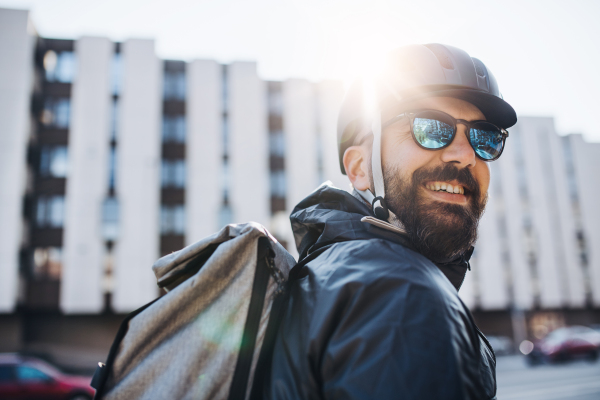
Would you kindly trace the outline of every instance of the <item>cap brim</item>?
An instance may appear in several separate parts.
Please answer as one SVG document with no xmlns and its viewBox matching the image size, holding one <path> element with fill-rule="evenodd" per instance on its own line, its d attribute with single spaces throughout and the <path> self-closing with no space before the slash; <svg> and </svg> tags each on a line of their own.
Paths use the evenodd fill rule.
<svg viewBox="0 0 600 400">
<path fill-rule="evenodd" d="M 413 101 L 421 98 L 434 97 L 450 97 L 460 99 L 468 102 L 479 108 L 486 118 L 486 120 L 502 128 L 506 129 L 516 124 L 517 120 L 517 116 L 515 110 L 507 102 L 500 98 L 490 94 L 475 90 L 469 89 L 446 89 L 431 91 L 410 96 L 402 100 L 402 103 Z"/>
</svg>

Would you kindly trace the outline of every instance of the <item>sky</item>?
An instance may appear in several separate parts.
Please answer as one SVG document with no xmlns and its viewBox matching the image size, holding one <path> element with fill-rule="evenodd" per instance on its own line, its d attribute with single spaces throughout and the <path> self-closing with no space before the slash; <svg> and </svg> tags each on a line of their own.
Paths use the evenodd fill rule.
<svg viewBox="0 0 600 400">
<path fill-rule="evenodd" d="M 559 134 L 582 133 L 588 141 L 600 142 L 600 125 L 595 119 L 600 116 L 600 25 L 600 1 L 592 0 L 555 1 L 513 0 L 492 1 L 488 0 L 243 0 L 101 0 L 0 0 L 0 7 L 30 9 L 32 22 L 41 36 L 74 39 L 85 35 L 104 36 L 119 41 L 129 38 L 155 38 L 157 55 L 163 58 L 189 60 L 207 58 L 226 63 L 237 60 L 255 60 L 262 79 L 275 80 L 302 78 L 310 80 L 340 79 L 346 82 L 378 65 L 388 50 L 407 44 L 437 42 L 459 47 L 483 61 L 496 77 L 503 96 L 516 110 L 518 115 L 554 117 Z"/>
</svg>

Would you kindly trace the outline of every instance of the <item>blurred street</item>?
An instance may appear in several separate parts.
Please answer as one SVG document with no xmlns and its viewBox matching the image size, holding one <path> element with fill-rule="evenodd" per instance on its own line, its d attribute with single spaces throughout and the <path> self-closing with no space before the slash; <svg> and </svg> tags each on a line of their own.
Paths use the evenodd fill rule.
<svg viewBox="0 0 600 400">
<path fill-rule="evenodd" d="M 569 363 L 528 367 L 523 356 L 505 356 L 497 359 L 497 396 L 499 400 L 542 400 L 600 400 L 600 362 L 573 361 Z"/>
</svg>

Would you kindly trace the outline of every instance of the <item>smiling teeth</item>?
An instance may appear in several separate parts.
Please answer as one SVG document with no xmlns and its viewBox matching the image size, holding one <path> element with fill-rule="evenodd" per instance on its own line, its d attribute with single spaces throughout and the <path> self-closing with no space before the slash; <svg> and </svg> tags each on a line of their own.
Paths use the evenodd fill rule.
<svg viewBox="0 0 600 400">
<path fill-rule="evenodd" d="M 443 191 L 454 194 L 464 194 L 464 189 L 461 185 L 456 185 L 454 186 L 448 183 L 444 182 L 433 182 L 428 184 L 427 183 L 426 188 L 433 191 Z"/>
</svg>

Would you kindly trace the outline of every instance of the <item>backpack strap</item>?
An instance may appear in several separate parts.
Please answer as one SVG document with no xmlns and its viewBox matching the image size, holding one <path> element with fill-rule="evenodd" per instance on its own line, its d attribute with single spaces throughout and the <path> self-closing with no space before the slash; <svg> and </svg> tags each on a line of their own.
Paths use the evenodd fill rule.
<svg viewBox="0 0 600 400">
<path fill-rule="evenodd" d="M 263 343 L 255 371 L 252 389 L 249 400 L 260 400 L 264 398 L 264 389 L 270 382 L 273 350 L 279 329 L 280 324 L 289 301 L 289 296 L 292 284 L 297 280 L 303 277 L 304 272 L 303 267 L 309 262 L 313 260 L 332 246 L 330 244 L 319 249 L 303 259 L 290 270 L 288 281 L 286 283 L 284 292 L 278 295 L 273 302 Z"/>
<path fill-rule="evenodd" d="M 228 400 L 244 400 L 246 396 L 249 375 L 252 364 L 258 331 L 263 310 L 264 302 L 269 280 L 271 276 L 267 263 L 272 261 L 274 257 L 274 253 L 267 237 L 260 237 L 258 243 L 257 262 L 253 284 L 251 297 L 246 320 L 243 332 L 241 345 L 229 393 Z"/>
<path fill-rule="evenodd" d="M 255 371 L 251 393 L 249 400 L 259 400 L 263 399 L 264 388 L 270 377 L 273 350 L 280 324 L 284 311 L 287 307 L 289 296 L 289 291 L 286 284 L 286 290 L 275 298 L 272 305 L 263 343 Z"/>
</svg>

